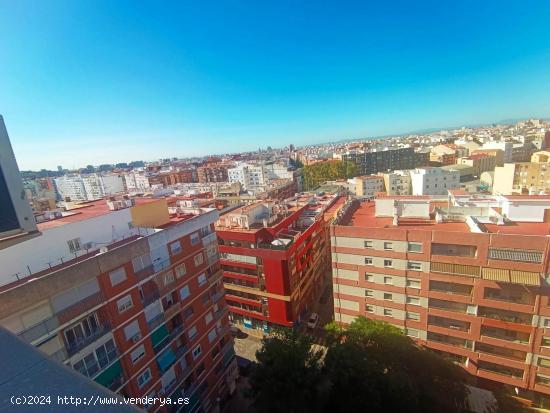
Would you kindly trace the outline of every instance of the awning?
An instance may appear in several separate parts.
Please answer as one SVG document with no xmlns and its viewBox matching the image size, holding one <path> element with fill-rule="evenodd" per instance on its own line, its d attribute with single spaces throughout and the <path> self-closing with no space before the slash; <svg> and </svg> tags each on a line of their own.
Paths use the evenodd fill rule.
<svg viewBox="0 0 550 413">
<path fill-rule="evenodd" d="M 500 282 L 504 282 L 509 283 L 510 279 L 509 270 L 505 269 L 483 268 L 482 273 L 482 278 L 488 280 Z"/>
<path fill-rule="evenodd" d="M 521 271 L 511 270 L 510 274 L 511 282 L 517 284 L 536 286 L 540 286 L 541 282 L 540 275 L 536 273 Z"/>
</svg>

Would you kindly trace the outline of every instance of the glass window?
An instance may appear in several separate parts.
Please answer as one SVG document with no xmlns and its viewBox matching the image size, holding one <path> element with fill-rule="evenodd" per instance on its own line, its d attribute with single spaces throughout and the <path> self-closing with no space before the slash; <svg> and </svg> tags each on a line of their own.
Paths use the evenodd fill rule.
<svg viewBox="0 0 550 413">
<path fill-rule="evenodd" d="M 410 320 L 419 321 L 420 319 L 420 315 L 419 313 L 411 312 L 406 312 L 406 318 Z"/>
<path fill-rule="evenodd" d="M 365 290 L 365 297 L 373 297 L 373 291 L 371 290 Z"/>
<path fill-rule="evenodd" d="M 407 279 L 406 284 L 407 287 L 411 288 L 420 289 L 421 287 L 421 282 L 418 280 Z"/>
<path fill-rule="evenodd" d="M 373 242 L 370 240 L 365 240 L 364 243 L 364 247 L 367 248 L 372 248 L 373 246 Z"/>
<path fill-rule="evenodd" d="M 393 248 L 393 243 L 391 242 L 384 242 L 384 249 L 387 250 L 392 250 Z"/>
<path fill-rule="evenodd" d="M 373 313 L 374 311 L 374 306 L 372 305 L 367 304 L 366 306 L 365 304 L 365 311 L 369 313 Z"/>
<path fill-rule="evenodd" d="M 384 284 L 391 285 L 393 285 L 393 278 L 388 276 L 385 276 L 383 280 L 384 280 Z"/>
<path fill-rule="evenodd" d="M 385 317 L 386 316 L 392 316 L 392 310 L 390 309 L 384 309 L 383 313 Z"/>
<path fill-rule="evenodd" d="M 119 284 L 126 280 L 126 273 L 124 267 L 121 267 L 109 273 L 109 274 L 111 285 L 114 286 Z"/>
<path fill-rule="evenodd" d="M 193 355 L 193 359 L 195 360 L 201 355 L 202 351 L 201 347 L 199 344 L 198 346 L 194 348 L 192 353 Z"/>
<path fill-rule="evenodd" d="M 373 259 L 370 257 L 365 257 L 365 265 L 373 265 Z"/>
<path fill-rule="evenodd" d="M 204 263 L 204 258 L 202 253 L 201 253 L 194 256 L 194 262 L 195 266 L 199 266 Z"/>
<path fill-rule="evenodd" d="M 179 240 L 176 241 L 170 244 L 170 250 L 172 255 L 175 255 L 181 252 L 182 251 L 181 244 Z"/>
<path fill-rule="evenodd" d="M 179 292 L 181 300 L 185 300 L 190 294 L 190 290 L 188 285 L 186 285 L 182 287 Z"/>
<path fill-rule="evenodd" d="M 175 268 L 176 277 L 179 278 L 183 277 L 186 273 L 186 268 L 184 263 L 178 264 Z"/>
<path fill-rule="evenodd" d="M 199 243 L 200 239 L 199 233 L 197 232 L 196 232 L 190 235 L 191 246 L 192 244 L 193 246 Z"/>
<path fill-rule="evenodd" d="M 132 298 L 131 295 L 127 295 L 117 301 L 117 305 L 119 313 L 122 313 L 127 310 L 133 306 Z"/>
<path fill-rule="evenodd" d="M 365 276 L 365 281 L 370 282 L 374 282 L 374 275 L 372 274 L 366 273 Z"/>
<path fill-rule="evenodd" d="M 150 368 L 148 368 L 137 378 L 139 388 L 143 388 L 145 384 L 147 384 L 151 379 L 151 373 Z"/>
<path fill-rule="evenodd" d="M 421 263 L 419 262 L 412 262 L 410 260 L 407 264 L 407 269 L 410 270 L 421 271 L 422 267 Z"/>
<path fill-rule="evenodd" d="M 392 265 L 392 260 L 386 259 L 384 261 L 384 267 L 392 267 L 393 263 Z"/>
<path fill-rule="evenodd" d="M 419 253 L 423 252 L 422 251 L 422 244 L 420 243 L 409 243 L 408 246 L 408 252 Z"/>
<path fill-rule="evenodd" d="M 198 282 L 199 286 L 203 286 L 207 281 L 207 279 L 205 273 L 203 273 L 198 276 Z"/>
<path fill-rule="evenodd" d="M 407 296 L 406 300 L 407 304 L 416 305 L 420 305 L 420 301 L 418 297 L 415 297 Z"/>
<path fill-rule="evenodd" d="M 393 297 L 391 293 L 384 293 L 383 296 L 384 300 L 390 300 L 390 302 L 393 298 Z"/>
</svg>

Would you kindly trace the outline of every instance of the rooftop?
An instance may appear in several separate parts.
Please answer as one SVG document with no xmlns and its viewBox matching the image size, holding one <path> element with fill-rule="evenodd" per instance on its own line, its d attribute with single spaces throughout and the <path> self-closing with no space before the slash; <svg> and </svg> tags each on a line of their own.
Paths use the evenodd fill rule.
<svg viewBox="0 0 550 413">
<path fill-rule="evenodd" d="M 550 195 L 520 196 L 507 196 L 499 197 L 470 195 L 454 189 L 450 200 L 416 196 L 393 196 L 379 197 L 373 202 L 352 202 L 347 212 L 341 218 L 338 225 L 374 228 L 396 228 L 422 230 L 432 230 L 448 232 L 483 233 L 498 234 L 544 236 L 550 235 L 550 222 L 544 222 L 544 212 L 550 205 Z M 404 215 L 403 211 L 407 210 L 407 205 L 412 201 L 417 201 L 409 211 L 414 210 L 418 216 Z M 519 199 L 524 202 L 518 204 Z"/>
</svg>

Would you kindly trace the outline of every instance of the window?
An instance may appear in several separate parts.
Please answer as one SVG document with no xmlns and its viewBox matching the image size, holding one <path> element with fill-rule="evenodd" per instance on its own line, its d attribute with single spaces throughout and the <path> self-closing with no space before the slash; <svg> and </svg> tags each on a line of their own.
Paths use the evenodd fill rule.
<svg viewBox="0 0 550 413">
<path fill-rule="evenodd" d="M 198 276 L 198 285 L 202 287 L 207 281 L 207 279 L 205 273 L 203 273 Z"/>
<path fill-rule="evenodd" d="M 145 354 L 145 349 L 143 344 L 139 346 L 136 349 L 131 352 L 131 356 L 132 364 L 135 365 Z"/>
<path fill-rule="evenodd" d="M 174 275 L 172 271 L 169 271 L 164 274 L 164 286 L 166 286 L 170 284 L 175 281 Z"/>
<path fill-rule="evenodd" d="M 421 335 L 420 334 L 418 330 L 414 329 L 407 328 L 406 331 L 406 335 L 410 337 L 417 338 Z"/>
<path fill-rule="evenodd" d="M 543 358 L 539 356 L 538 359 L 538 365 L 544 367 L 549 368 L 550 366 L 550 359 L 544 358 Z"/>
<path fill-rule="evenodd" d="M 213 315 L 211 311 L 209 312 L 205 315 L 205 323 L 208 325 L 213 319 Z"/>
<path fill-rule="evenodd" d="M 365 273 L 365 281 L 370 282 L 374 282 L 374 276 L 373 274 Z"/>
<path fill-rule="evenodd" d="M 100 330 L 99 325 L 96 314 L 92 314 L 76 324 L 65 331 L 65 336 L 67 343 L 70 348 L 75 347 L 81 344 L 87 338 L 92 336 Z"/>
<path fill-rule="evenodd" d="M 200 239 L 200 237 L 198 233 L 196 232 L 190 235 L 191 246 L 192 244 L 193 246 L 199 243 Z"/>
<path fill-rule="evenodd" d="M 151 373 L 150 368 L 148 368 L 137 378 L 138 386 L 140 389 L 144 387 L 151 379 Z"/>
<path fill-rule="evenodd" d="M 420 289 L 421 287 L 421 283 L 419 280 L 407 279 L 406 282 L 406 286 L 410 288 Z"/>
<path fill-rule="evenodd" d="M 187 319 L 194 315 L 194 311 L 192 306 L 188 306 L 183 312 L 184 319 Z"/>
<path fill-rule="evenodd" d="M 406 312 L 406 318 L 410 320 L 417 321 L 421 320 L 420 319 L 420 314 L 415 312 Z"/>
<path fill-rule="evenodd" d="M 179 278 L 183 277 L 186 273 L 186 268 L 184 263 L 180 264 L 175 267 L 175 273 L 177 278 Z"/>
<path fill-rule="evenodd" d="M 208 337 L 209 343 L 212 343 L 217 337 L 217 333 L 215 328 L 208 333 Z"/>
<path fill-rule="evenodd" d="M 421 253 L 422 251 L 422 244 L 420 243 L 409 243 L 408 246 L 408 252 L 417 253 Z"/>
<path fill-rule="evenodd" d="M 416 305 L 420 305 L 420 301 L 419 297 L 415 297 L 407 296 L 406 301 L 407 304 Z"/>
<path fill-rule="evenodd" d="M 409 261 L 407 264 L 407 268 L 408 270 L 421 271 L 422 267 L 422 264 L 419 262 L 413 262 Z"/>
<path fill-rule="evenodd" d="M 393 263 L 392 264 L 392 260 L 386 259 L 384 261 L 384 267 L 392 267 Z"/>
<path fill-rule="evenodd" d="M 365 265 L 373 265 L 373 258 L 369 257 L 365 257 Z"/>
<path fill-rule="evenodd" d="M 385 276 L 383 280 L 384 280 L 384 284 L 389 285 L 393 285 L 393 278 L 388 276 Z"/>
<path fill-rule="evenodd" d="M 132 298 L 130 294 L 118 300 L 117 303 L 118 312 L 121 313 L 129 309 L 133 306 Z"/>
<path fill-rule="evenodd" d="M 373 248 L 373 242 L 370 240 L 365 240 L 364 243 L 364 247 L 367 248 Z"/>
<path fill-rule="evenodd" d="M 546 347 L 550 347 L 550 337 L 543 337 L 542 341 L 541 346 Z"/>
<path fill-rule="evenodd" d="M 195 370 L 196 377 L 200 376 L 205 370 L 205 366 L 204 362 L 197 366 L 196 371 Z"/>
<path fill-rule="evenodd" d="M 109 275 L 110 281 L 112 286 L 115 286 L 121 283 L 126 280 L 126 273 L 124 267 L 121 267 L 109 273 Z"/>
<path fill-rule="evenodd" d="M 194 263 L 196 267 L 200 266 L 204 262 L 204 258 L 202 253 L 201 253 L 194 256 Z"/>
<path fill-rule="evenodd" d="M 193 359 L 195 360 L 201 355 L 202 351 L 201 346 L 199 345 L 193 349 L 192 353 L 193 355 Z"/>
<path fill-rule="evenodd" d="M 387 250 L 392 250 L 393 248 L 393 243 L 391 242 L 384 242 L 384 249 Z"/>
<path fill-rule="evenodd" d="M 383 299 L 386 300 L 392 301 L 393 299 L 393 297 L 391 293 L 384 293 L 383 295 Z"/>
<path fill-rule="evenodd" d="M 189 330 L 188 332 L 188 336 L 190 339 L 194 338 L 197 334 L 198 333 L 197 328 L 196 326 L 192 326 Z"/>
<path fill-rule="evenodd" d="M 180 290 L 179 293 L 181 300 L 185 300 L 190 294 L 190 290 L 188 285 L 184 285 Z"/>
<path fill-rule="evenodd" d="M 68 246 L 71 253 L 75 253 L 80 250 L 81 250 L 81 245 L 80 238 L 77 238 L 67 241 Z"/>
<path fill-rule="evenodd" d="M 127 340 L 135 343 L 141 339 L 141 333 L 139 325 L 138 320 L 135 320 L 129 324 L 125 327 L 124 328 L 124 332 L 126 339 Z"/>
<path fill-rule="evenodd" d="M 366 306 L 365 304 L 365 311 L 369 313 L 374 313 L 374 306 L 372 305 L 367 304 Z"/>
<path fill-rule="evenodd" d="M 392 309 L 384 309 L 383 311 L 383 315 L 386 316 L 390 316 L 391 318 L 392 314 Z"/>
<path fill-rule="evenodd" d="M 371 290 L 365 290 L 365 297 L 373 297 L 373 291 Z"/>
<path fill-rule="evenodd" d="M 179 240 L 176 241 L 170 244 L 170 247 L 171 255 L 175 255 L 181 252 L 182 251 L 181 244 Z"/>
</svg>

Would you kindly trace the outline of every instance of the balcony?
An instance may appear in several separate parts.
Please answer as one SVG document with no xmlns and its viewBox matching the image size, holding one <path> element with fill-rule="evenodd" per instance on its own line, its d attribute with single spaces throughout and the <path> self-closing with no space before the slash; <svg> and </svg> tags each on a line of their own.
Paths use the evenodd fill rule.
<svg viewBox="0 0 550 413">
<path fill-rule="evenodd" d="M 458 295 L 465 296 L 471 296 L 472 286 L 468 285 L 464 285 L 444 282 L 438 281 L 430 281 L 430 291 L 440 292 L 448 294 Z"/>
<path fill-rule="evenodd" d="M 478 369 L 492 373 L 509 377 L 515 379 L 523 380 L 524 371 L 516 368 L 508 367 L 493 363 L 482 360 L 478 361 Z"/>
<path fill-rule="evenodd" d="M 486 326 L 482 326 L 480 334 L 483 337 L 487 337 L 519 344 L 529 344 L 530 340 L 530 334 L 491 327 Z"/>
<path fill-rule="evenodd" d="M 81 339 L 67 344 L 66 346 L 68 355 L 71 356 L 73 355 L 95 341 L 102 336 L 111 330 L 110 323 L 104 322 L 101 326 L 89 336 L 85 337 Z"/>
<path fill-rule="evenodd" d="M 88 311 L 100 304 L 104 301 L 104 296 L 99 292 L 89 296 L 78 302 L 63 309 L 51 317 L 29 327 L 16 334 L 25 341 L 30 343 L 42 337 L 53 333 L 62 325 Z"/>
<path fill-rule="evenodd" d="M 434 299 L 429 298 L 429 308 L 435 308 L 447 311 L 460 313 L 467 314 L 468 306 L 469 305 L 455 302 Z"/>
<path fill-rule="evenodd" d="M 428 320 L 428 325 L 431 325 L 459 331 L 464 332 L 469 332 L 470 328 L 470 323 L 462 321 L 441 317 L 429 315 Z"/>
<path fill-rule="evenodd" d="M 503 289 L 485 288 L 484 294 L 484 298 L 487 299 L 500 301 L 518 304 L 533 306 L 535 302 L 535 296 L 531 294 L 526 294 L 522 291 L 518 289 Z"/>
<path fill-rule="evenodd" d="M 532 321 L 532 315 L 523 314 L 518 312 L 514 312 L 485 307 L 480 307 L 478 315 L 484 317 L 507 322 L 511 322 L 521 324 L 531 325 Z"/>
<path fill-rule="evenodd" d="M 514 350 L 506 348 L 490 345 L 483 343 L 477 342 L 475 347 L 475 351 L 493 356 L 501 357 L 521 362 L 525 362 L 527 353 L 522 351 Z"/>
<path fill-rule="evenodd" d="M 468 349 L 472 349 L 472 341 L 458 338 L 431 332 L 428 332 L 427 337 L 428 340 L 445 344 L 457 347 Z"/>
</svg>

